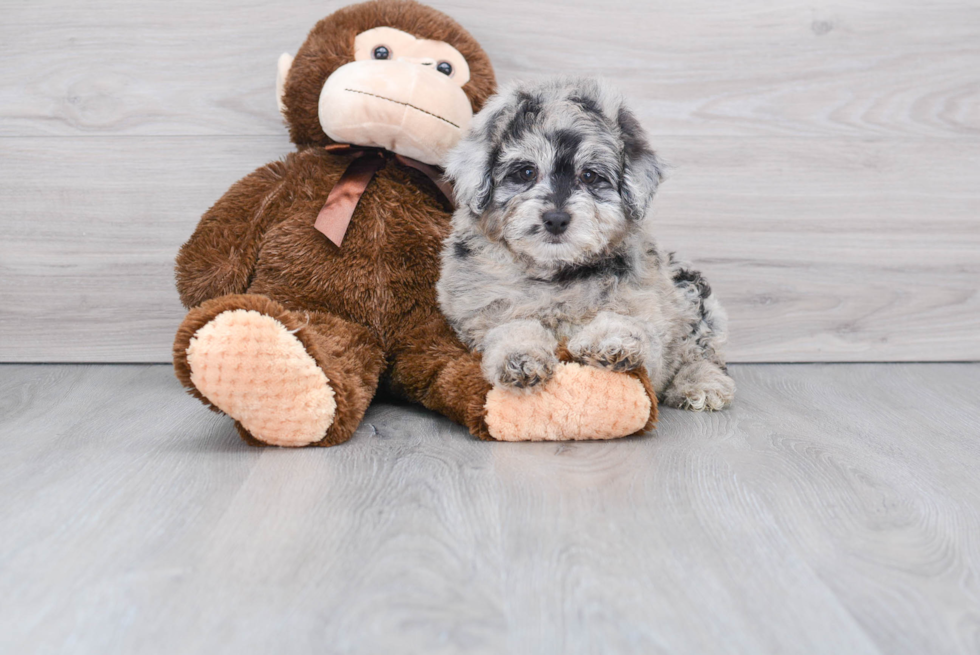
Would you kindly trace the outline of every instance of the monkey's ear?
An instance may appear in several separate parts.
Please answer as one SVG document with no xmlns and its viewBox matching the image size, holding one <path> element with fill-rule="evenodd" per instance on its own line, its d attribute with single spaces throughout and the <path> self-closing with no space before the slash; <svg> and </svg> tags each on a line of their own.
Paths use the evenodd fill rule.
<svg viewBox="0 0 980 655">
<path fill-rule="evenodd" d="M 649 145 L 639 122 L 627 108 L 621 108 L 618 113 L 617 121 L 620 128 L 624 146 L 623 169 L 620 185 L 620 192 L 628 220 L 638 220 L 644 218 L 663 177 L 664 166 Z"/>
<path fill-rule="evenodd" d="M 283 53 L 279 57 L 277 65 L 277 77 L 276 81 L 277 103 L 280 113 L 285 113 L 285 108 L 284 100 L 285 86 L 294 57 L 288 53 Z"/>
</svg>

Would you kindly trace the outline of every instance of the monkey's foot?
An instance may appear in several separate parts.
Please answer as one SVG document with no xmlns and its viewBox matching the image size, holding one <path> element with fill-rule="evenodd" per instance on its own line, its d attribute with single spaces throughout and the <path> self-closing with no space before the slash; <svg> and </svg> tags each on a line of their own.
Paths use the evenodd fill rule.
<svg viewBox="0 0 980 655">
<path fill-rule="evenodd" d="M 254 310 L 235 309 L 222 312 L 196 331 L 186 350 L 191 380 L 195 388 L 215 406 L 239 422 L 255 439 L 271 445 L 299 447 L 320 441 L 333 422 L 337 405 L 327 377 L 299 340 L 278 320 Z"/>
<path fill-rule="evenodd" d="M 640 433 L 654 426 L 656 418 L 656 400 L 643 373 L 624 374 L 573 363 L 562 363 L 556 369 L 553 378 L 539 390 L 529 394 L 494 387 L 487 395 L 485 420 L 491 436 L 500 441 L 549 441 L 611 439 Z"/>
</svg>

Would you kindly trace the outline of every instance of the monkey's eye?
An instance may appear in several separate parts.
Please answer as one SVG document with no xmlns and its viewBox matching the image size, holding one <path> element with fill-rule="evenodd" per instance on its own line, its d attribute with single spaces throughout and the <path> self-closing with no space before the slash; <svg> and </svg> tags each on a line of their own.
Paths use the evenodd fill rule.
<svg viewBox="0 0 980 655">
<path fill-rule="evenodd" d="M 585 184 L 590 185 L 595 183 L 600 179 L 599 175 L 590 169 L 587 169 L 582 172 L 581 177 L 582 180 Z"/>
<path fill-rule="evenodd" d="M 520 179 L 526 182 L 530 181 L 536 178 L 537 174 L 536 167 L 529 165 L 521 167 L 518 171 L 518 175 Z"/>
<path fill-rule="evenodd" d="M 445 74 L 443 75 L 451 76 L 453 72 L 453 68 L 451 64 L 447 62 L 443 61 L 444 62 L 439 62 L 436 68 L 439 72 Z"/>
<path fill-rule="evenodd" d="M 390 50 L 385 46 L 381 45 L 376 47 L 373 51 L 372 55 L 374 59 L 381 60 L 387 60 L 390 56 Z"/>
</svg>

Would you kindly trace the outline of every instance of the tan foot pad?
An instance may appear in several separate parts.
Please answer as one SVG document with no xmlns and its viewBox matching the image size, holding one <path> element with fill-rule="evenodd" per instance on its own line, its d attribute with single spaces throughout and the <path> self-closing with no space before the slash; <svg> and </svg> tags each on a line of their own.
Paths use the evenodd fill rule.
<svg viewBox="0 0 980 655">
<path fill-rule="evenodd" d="M 554 377 L 541 389 L 527 393 L 495 388 L 488 393 L 486 404 L 486 422 L 492 437 L 504 441 L 556 441 L 618 438 L 638 432 L 645 426 L 650 414 L 651 402 L 639 380 L 629 376 L 575 363 L 558 365 Z"/>
<path fill-rule="evenodd" d="M 276 319 L 252 310 L 237 309 L 221 313 L 196 332 L 186 351 L 193 384 L 210 402 L 241 423 L 252 436 L 268 444 L 280 446 L 304 446 L 322 439 L 333 421 L 336 409 L 334 393 L 326 376 L 298 339 Z"/>
</svg>

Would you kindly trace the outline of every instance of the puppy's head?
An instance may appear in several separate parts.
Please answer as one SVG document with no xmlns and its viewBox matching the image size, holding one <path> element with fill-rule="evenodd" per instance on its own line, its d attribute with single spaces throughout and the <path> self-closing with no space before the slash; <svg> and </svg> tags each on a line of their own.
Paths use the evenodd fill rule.
<svg viewBox="0 0 980 655">
<path fill-rule="evenodd" d="M 649 146 L 637 120 L 624 105 L 621 97 L 596 81 L 560 79 L 542 84 L 521 84 L 512 86 L 490 100 L 474 121 L 468 134 L 450 155 L 447 175 L 454 183 L 458 204 L 486 237 L 541 265 L 556 265 L 587 260 L 613 248 L 644 218 L 663 174 L 661 164 Z"/>
</svg>

